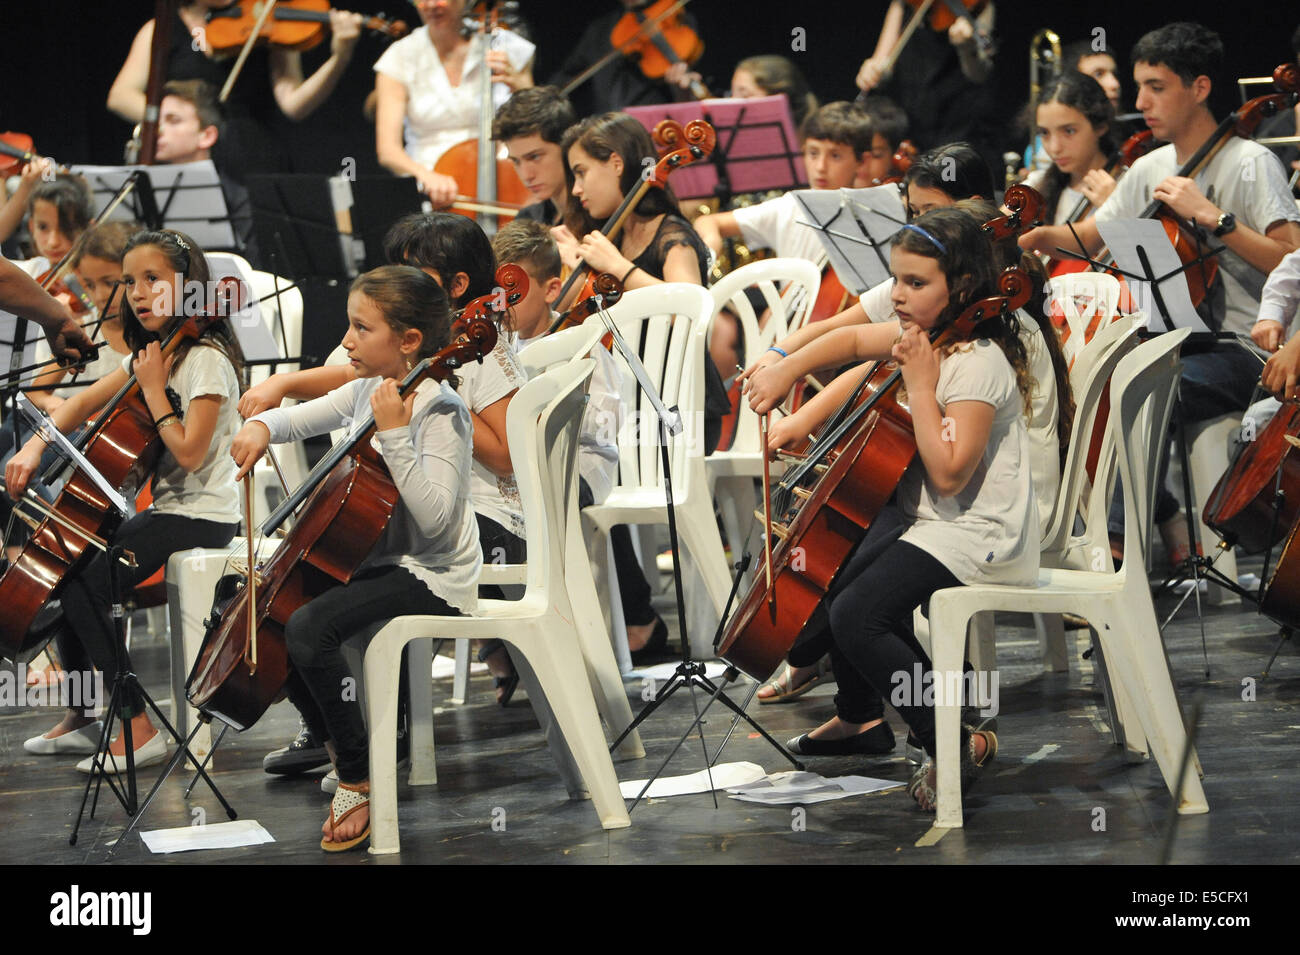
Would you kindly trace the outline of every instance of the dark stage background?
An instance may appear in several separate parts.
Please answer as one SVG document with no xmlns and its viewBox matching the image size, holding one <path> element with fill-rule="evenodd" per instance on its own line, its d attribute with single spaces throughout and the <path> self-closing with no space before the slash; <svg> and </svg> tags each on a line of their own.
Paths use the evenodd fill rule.
<svg viewBox="0 0 1300 955">
<path fill-rule="evenodd" d="M 0 130 L 26 131 L 36 137 L 38 149 L 64 162 L 118 163 L 129 129 L 104 107 L 108 89 L 139 26 L 153 14 L 152 0 L 46 0 L 34 5 L 5 0 L 0 6 L 0 39 L 9 71 L 0 100 Z M 1262 75 L 1291 56 L 1288 40 L 1300 19 L 1300 7 L 1279 13 L 1279 5 L 1260 6 L 1248 17 L 1222 3 L 1144 3 L 1103 0 L 1087 4 L 1003 2 L 998 3 L 998 82 L 1010 119 L 1028 97 L 1028 41 L 1044 25 L 1056 30 L 1064 43 L 1087 37 L 1099 26 L 1123 58 L 1141 33 L 1174 19 L 1195 19 L 1222 33 L 1227 49 L 1227 76 Z M 727 90 L 733 64 L 747 55 L 774 52 L 793 56 L 823 101 L 854 96 L 853 77 L 862 59 L 871 52 L 887 5 L 884 0 L 806 4 L 696 0 L 689 7 L 700 23 L 707 50 L 698 66 L 716 90 Z M 355 158 L 357 172 L 376 172 L 372 128 L 361 116 L 360 105 L 373 83 L 371 66 L 383 48 L 378 38 L 364 38 L 342 84 L 325 106 L 303 123 L 280 122 L 297 171 L 325 173 L 337 170 L 345 157 Z M 609 3 L 524 0 L 521 5 L 539 48 L 535 74 L 543 82 L 580 33 L 584 15 L 607 10 Z M 362 12 L 385 12 L 417 25 L 416 9 L 401 0 L 350 0 Z M 1237 103 L 1235 86 L 1220 82 L 1216 88 L 1216 113 Z M 806 29 L 806 52 L 791 53 L 792 29 Z M 308 72 L 328 54 L 324 45 L 303 55 Z M 1132 85 L 1125 85 L 1125 107 L 1132 108 Z"/>
</svg>

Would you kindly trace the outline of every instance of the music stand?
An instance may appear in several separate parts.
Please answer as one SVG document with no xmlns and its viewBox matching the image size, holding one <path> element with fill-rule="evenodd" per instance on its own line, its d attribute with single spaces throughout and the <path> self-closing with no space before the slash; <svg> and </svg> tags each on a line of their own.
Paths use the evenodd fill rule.
<svg viewBox="0 0 1300 955">
<path fill-rule="evenodd" d="M 353 179 L 341 176 L 330 178 L 331 191 L 341 241 L 348 245 L 349 262 L 359 263 L 360 270 L 366 271 L 389 263 L 384 253 L 383 238 L 392 224 L 405 215 L 421 212 L 425 199 L 414 178 L 388 175 L 360 176 Z"/>
<path fill-rule="evenodd" d="M 792 120 L 788 100 L 783 94 L 749 99 L 708 99 L 696 102 L 627 107 L 625 111 L 644 125 L 651 133 L 661 120 L 671 119 L 685 126 L 688 122 L 702 118 L 712 125 L 717 135 L 717 143 L 708 161 L 683 167 L 672 174 L 672 189 L 679 199 L 718 198 L 724 205 L 734 194 L 794 189 L 807 182 L 799 139 Z"/>
<path fill-rule="evenodd" d="M 898 188 L 892 184 L 858 189 L 820 190 L 800 190 L 793 193 L 799 212 L 799 224 L 815 230 L 839 279 L 852 294 L 859 295 L 890 277 L 887 249 L 894 236 L 906 222 L 906 215 Z"/>
<path fill-rule="evenodd" d="M 83 175 L 90 185 L 97 205 L 111 198 L 131 175 L 138 171 L 142 176 L 130 201 L 114 211 L 109 220 L 138 220 L 153 228 L 170 228 L 189 234 L 203 249 L 234 249 L 237 243 L 219 173 L 210 159 L 171 165 L 73 166 L 72 171 Z M 151 187 L 152 198 L 144 188 Z"/>
<path fill-rule="evenodd" d="M 1187 342 L 1204 345 L 1237 340 L 1237 335 L 1211 331 L 1193 306 L 1184 273 L 1201 266 L 1223 248 L 1212 249 L 1186 264 L 1182 264 L 1161 222 L 1150 219 L 1110 220 L 1097 223 L 1102 240 L 1106 243 L 1116 264 L 1114 269 L 1129 280 L 1131 294 L 1138 303 L 1150 299 L 1148 330 L 1155 333 L 1181 328 L 1192 328 Z M 1192 584 L 1160 626 L 1162 632 L 1190 596 L 1194 595 L 1207 678 L 1210 674 L 1203 612 L 1199 588 L 1201 580 L 1215 583 L 1253 602 L 1257 598 L 1213 566 L 1218 557 L 1203 557 L 1190 474 L 1190 459 L 1180 386 L 1174 397 L 1174 437 L 1181 465 L 1185 515 L 1190 552 L 1184 567 L 1161 586 L 1156 597 L 1189 580 Z"/>
<path fill-rule="evenodd" d="M 633 810 L 689 735 L 701 723 L 704 712 L 699 707 L 694 694 L 697 687 L 711 694 L 711 701 L 721 699 L 733 712 L 744 718 L 783 754 L 783 748 L 723 692 L 726 684 L 739 675 L 734 667 L 730 667 L 721 684 L 716 685 L 707 677 L 704 664 L 693 659 L 687 629 L 684 594 L 679 562 L 680 555 L 669 451 L 669 436 L 682 434 L 683 424 L 678 407 L 666 408 L 635 349 L 629 345 L 602 304 L 597 313 L 609 332 L 614 347 L 622 356 L 648 402 L 657 421 L 657 432 L 663 470 L 676 602 L 681 633 L 682 659 L 672 676 L 608 748 L 612 754 L 627 736 L 645 720 L 677 690 L 685 686 L 690 692 L 697 717 L 664 761 L 647 782 L 633 802 Z M 711 774 L 712 764 L 701 727 L 700 738 L 715 806 L 717 802 Z M 735 575 L 727 608 L 728 612 L 747 562 L 743 560 Z M 274 513 L 263 529 L 273 527 Z"/>
<path fill-rule="evenodd" d="M 309 275 L 349 278 L 351 273 L 339 241 L 339 228 L 335 217 L 329 177 L 321 175 L 289 174 L 248 175 L 246 182 L 258 245 L 264 254 L 276 259 L 274 273 L 294 277 Z"/>
</svg>

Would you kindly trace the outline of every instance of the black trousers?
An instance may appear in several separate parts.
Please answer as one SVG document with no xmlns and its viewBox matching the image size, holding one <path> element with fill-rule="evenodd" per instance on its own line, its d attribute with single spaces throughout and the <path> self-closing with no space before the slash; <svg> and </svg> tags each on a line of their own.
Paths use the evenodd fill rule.
<svg viewBox="0 0 1300 955">
<path fill-rule="evenodd" d="M 909 543 L 896 539 L 869 561 L 852 560 L 846 570 L 855 571 L 829 602 L 829 620 L 833 643 L 832 656 L 839 687 L 836 703 L 838 715 L 851 722 L 863 722 L 879 714 L 882 696 L 888 696 L 928 754 L 934 755 L 935 729 L 933 706 L 922 704 L 923 686 L 916 682 L 917 664 L 923 674 L 932 670 L 930 660 L 914 636 L 911 615 L 937 591 L 961 584 L 934 556 Z M 901 679 L 904 690 L 901 700 L 893 695 Z"/>
<path fill-rule="evenodd" d="M 407 569 L 395 565 L 368 569 L 354 577 L 351 582 L 328 591 L 297 610 L 286 624 L 286 641 L 295 676 L 288 685 L 289 696 L 317 738 L 334 740 L 339 778 L 342 782 L 357 783 L 368 779 L 368 737 L 356 690 L 356 677 L 347 666 L 341 651 L 342 643 L 371 625 L 399 616 L 418 614 L 453 616 L 460 615 Z"/>
<path fill-rule="evenodd" d="M 104 673 L 105 685 L 111 688 L 116 680 L 120 645 L 115 625 L 110 615 L 111 596 L 107 560 L 103 552 L 97 552 L 82 572 L 66 581 L 60 595 L 66 629 L 72 632 L 59 639 L 59 649 L 64 669 L 87 671 L 92 664 Z M 112 540 L 133 553 L 137 564 L 134 569 L 118 564 L 117 575 L 124 595 L 163 566 L 172 554 L 197 548 L 220 548 L 228 545 L 238 530 L 238 523 L 223 523 L 158 512 L 150 508 L 131 517 L 122 524 Z M 135 693 L 123 701 L 122 714 L 127 717 L 144 712 L 143 700 Z"/>
</svg>

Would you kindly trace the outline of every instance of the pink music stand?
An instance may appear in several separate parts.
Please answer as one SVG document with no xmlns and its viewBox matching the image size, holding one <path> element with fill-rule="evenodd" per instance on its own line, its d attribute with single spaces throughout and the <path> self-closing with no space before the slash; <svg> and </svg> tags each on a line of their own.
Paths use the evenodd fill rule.
<svg viewBox="0 0 1300 955">
<path fill-rule="evenodd" d="M 625 111 L 643 124 L 651 133 L 660 121 L 671 118 L 684 126 L 690 121 L 702 118 L 711 123 L 717 134 L 717 144 L 710 159 L 679 169 L 672 174 L 671 183 L 674 193 L 681 199 L 717 197 L 725 201 L 735 194 L 799 188 L 807 183 L 799 141 L 793 123 L 787 98 L 783 94 L 749 99 L 709 99 L 692 102 L 628 107 Z"/>
</svg>

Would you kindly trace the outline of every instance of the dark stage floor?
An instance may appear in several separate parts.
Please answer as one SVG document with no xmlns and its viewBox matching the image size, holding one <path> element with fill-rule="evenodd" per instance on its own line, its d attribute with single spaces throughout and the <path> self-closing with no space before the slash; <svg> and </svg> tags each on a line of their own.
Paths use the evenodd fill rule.
<svg viewBox="0 0 1300 955">
<path fill-rule="evenodd" d="M 508 710 L 495 706 L 487 677 L 474 678 L 470 704 L 441 707 L 436 720 L 439 785 L 400 789 L 402 853 L 376 858 L 361 851 L 327 858 L 316 845 L 328 805 L 316 778 L 279 779 L 261 773 L 262 755 L 294 735 L 297 723 L 289 704 L 279 704 L 252 731 L 229 738 L 218 754 L 216 780 L 242 817 L 259 820 L 277 841 L 257 847 L 153 856 L 134 835 L 116 854 L 116 863 L 320 863 L 331 864 L 584 862 L 589 863 L 1152 863 L 1158 860 L 1172 805 L 1154 763 L 1127 766 L 1105 730 L 1106 715 L 1079 637 L 1068 674 L 1043 674 L 1028 617 L 999 618 L 1000 704 L 999 759 L 968 800 L 965 829 L 938 834 L 902 790 L 809 806 L 804 831 L 796 831 L 791 807 L 767 807 L 720 798 L 717 810 L 707 794 L 649 801 L 636 807 L 630 829 L 605 833 L 589 803 L 568 801 L 522 691 Z M 1210 676 L 1206 679 L 1196 617 L 1186 608 L 1165 635 L 1185 711 L 1198 699 L 1203 707 L 1198 741 L 1210 814 L 1180 818 L 1171 859 L 1177 863 L 1287 863 L 1300 856 L 1300 828 L 1294 820 L 1300 774 L 1300 649 L 1285 645 L 1268 680 L 1258 680 L 1275 643 L 1276 628 L 1252 612 L 1236 608 L 1206 612 Z M 100 863 L 126 820 L 111 800 L 86 826 L 76 848 L 66 844 L 85 779 L 72 769 L 77 758 L 26 755 L 20 741 L 51 726 L 53 712 L 14 707 L 0 711 L 0 817 L 7 822 L 0 863 Z M 620 779 L 645 778 L 693 718 L 690 699 L 681 693 L 643 730 L 648 759 L 616 764 Z M 783 741 L 831 714 L 832 687 L 823 686 L 791 705 L 752 707 L 761 721 Z M 224 819 L 213 797 L 200 789 L 190 803 L 182 800 L 182 783 L 171 779 L 147 817 L 145 829 L 190 825 L 201 807 L 210 823 Z M 813 759 L 808 767 L 827 776 L 859 773 L 906 781 L 911 767 L 902 757 L 903 724 L 892 719 L 900 745 L 894 757 Z M 723 761 L 750 760 L 773 772 L 786 768 L 762 740 L 737 733 Z M 157 643 L 138 648 L 137 662 L 150 688 L 165 687 L 166 650 Z M 697 740 L 679 752 L 669 772 L 689 774 L 704 767 Z M 728 722 L 716 708 L 705 727 L 711 748 L 721 739 Z M 1244 679 L 1256 678 L 1254 701 L 1243 701 Z M 436 701 L 444 703 L 451 688 L 447 680 L 436 683 Z M 641 686 L 628 685 L 636 709 Z M 492 828 L 504 809 L 505 831 Z M 1105 831 L 1094 827 L 1104 809 Z"/>
</svg>

